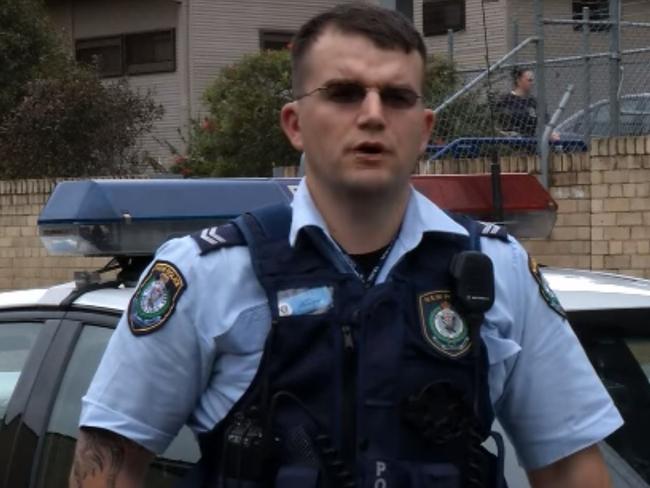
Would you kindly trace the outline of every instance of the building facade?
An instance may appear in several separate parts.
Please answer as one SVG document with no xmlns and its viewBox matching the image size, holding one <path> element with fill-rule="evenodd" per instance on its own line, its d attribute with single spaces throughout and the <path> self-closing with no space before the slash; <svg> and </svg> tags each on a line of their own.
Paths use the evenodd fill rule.
<svg viewBox="0 0 650 488">
<path fill-rule="evenodd" d="M 46 0 L 52 19 L 68 40 L 78 59 L 99 62 L 101 71 L 107 80 L 126 77 L 134 90 L 149 91 L 165 109 L 164 117 L 142 142 L 143 148 L 163 165 L 171 163 L 170 145 L 182 152 L 189 121 L 206 115 L 201 95 L 222 68 L 238 60 L 245 54 L 268 48 L 273 49 L 285 46 L 293 34 L 304 21 L 316 13 L 341 2 L 335 0 L 128 0 Z M 424 35 L 429 52 L 447 56 L 449 49 L 448 31 L 453 30 L 453 59 L 461 69 L 484 69 L 486 64 L 485 40 L 489 48 L 489 59 L 492 63 L 509 51 L 517 42 L 535 34 L 534 0 L 366 0 L 404 12 Z M 610 17 L 605 9 L 611 0 L 543 0 L 544 17 L 569 19 L 587 4 L 605 21 Z M 568 26 L 546 29 L 546 59 L 560 56 L 580 46 L 581 33 Z M 621 0 L 624 20 L 650 20 L 650 1 Z M 591 40 L 594 49 L 608 49 L 609 37 L 605 31 L 592 33 Z M 576 72 L 562 68 L 553 72 L 559 87 L 576 77 Z M 644 35 L 621 40 L 624 47 L 647 46 L 649 30 Z M 521 54 L 523 60 L 534 60 L 534 46 Z"/>
</svg>

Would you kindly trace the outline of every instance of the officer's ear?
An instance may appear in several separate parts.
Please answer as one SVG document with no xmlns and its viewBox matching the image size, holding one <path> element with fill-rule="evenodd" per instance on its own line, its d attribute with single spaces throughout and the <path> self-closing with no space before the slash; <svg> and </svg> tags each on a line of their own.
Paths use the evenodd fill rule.
<svg viewBox="0 0 650 488">
<path fill-rule="evenodd" d="M 282 129 L 285 134 L 294 148 L 299 151 L 303 151 L 303 143 L 300 122 L 298 102 L 294 101 L 286 104 L 282 107 L 280 114 L 280 121 Z"/>
</svg>

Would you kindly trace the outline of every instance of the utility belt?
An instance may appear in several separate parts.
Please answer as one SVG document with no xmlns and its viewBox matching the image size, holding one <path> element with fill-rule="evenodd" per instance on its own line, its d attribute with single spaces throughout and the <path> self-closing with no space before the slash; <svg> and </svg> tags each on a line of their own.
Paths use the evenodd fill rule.
<svg viewBox="0 0 650 488">
<path fill-rule="evenodd" d="M 427 447 L 433 450 L 462 444 L 465 448 L 465 463 L 461 466 L 448 462 L 430 462 L 362 456 L 354 468 L 348 466 L 330 436 L 315 425 L 296 425 L 289 432 L 280 433 L 268 428 L 273 420 L 260 418 L 260 411 L 254 407 L 247 413 L 237 412 L 224 432 L 222 450 L 219 457 L 219 468 L 215 477 L 204 486 L 208 488 L 485 488 L 505 488 L 503 468 L 503 441 L 498 433 L 490 432 L 497 449 L 496 456 L 482 447 L 484 437 L 469 404 L 462 400 L 453 386 L 447 383 L 431 385 L 419 394 L 404 401 L 401 411 L 402 421 L 411 429 L 418 432 Z"/>
</svg>

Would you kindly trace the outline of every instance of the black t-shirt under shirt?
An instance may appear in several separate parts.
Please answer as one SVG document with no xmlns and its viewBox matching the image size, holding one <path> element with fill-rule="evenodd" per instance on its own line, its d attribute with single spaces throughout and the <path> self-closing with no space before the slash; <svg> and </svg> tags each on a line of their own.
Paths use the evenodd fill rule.
<svg viewBox="0 0 650 488">
<path fill-rule="evenodd" d="M 362 254 L 348 254 L 349 258 L 353 261 L 357 268 L 357 272 L 361 274 L 364 280 L 368 278 L 376 266 L 378 266 L 383 255 L 390 246 L 390 244 L 371 252 Z"/>
</svg>

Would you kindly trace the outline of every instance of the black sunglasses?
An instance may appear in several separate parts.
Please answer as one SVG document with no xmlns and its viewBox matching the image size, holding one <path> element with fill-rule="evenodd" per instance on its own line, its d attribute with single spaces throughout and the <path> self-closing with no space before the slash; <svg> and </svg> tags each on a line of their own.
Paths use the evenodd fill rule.
<svg viewBox="0 0 650 488">
<path fill-rule="evenodd" d="M 344 105 L 360 104 L 366 97 L 369 88 L 359 83 L 353 82 L 331 82 L 324 86 L 315 89 L 296 97 L 296 100 L 318 93 L 328 102 Z M 422 96 L 418 94 L 412 89 L 401 87 L 386 86 L 379 89 L 378 92 L 383 105 L 395 109 L 408 109 L 413 107 Z"/>
</svg>

